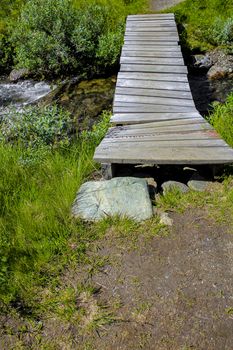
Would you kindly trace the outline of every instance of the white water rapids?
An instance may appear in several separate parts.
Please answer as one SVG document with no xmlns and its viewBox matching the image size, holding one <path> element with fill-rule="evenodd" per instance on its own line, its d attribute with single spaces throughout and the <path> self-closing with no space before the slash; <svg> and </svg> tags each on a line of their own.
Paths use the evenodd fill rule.
<svg viewBox="0 0 233 350">
<path fill-rule="evenodd" d="M 12 106 L 18 109 L 23 106 L 33 103 L 37 101 L 41 98 L 47 95 L 52 89 L 47 83 L 43 82 L 37 82 L 30 80 L 26 80 L 21 82 L 16 83 L 12 83 L 0 81 L 0 114 L 4 114 L 5 111 L 11 106 Z"/>
</svg>

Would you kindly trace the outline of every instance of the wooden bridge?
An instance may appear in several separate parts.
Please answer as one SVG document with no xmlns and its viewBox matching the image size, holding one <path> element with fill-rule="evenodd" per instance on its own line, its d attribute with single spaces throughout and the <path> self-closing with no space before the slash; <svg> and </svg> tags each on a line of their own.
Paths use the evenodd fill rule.
<svg viewBox="0 0 233 350">
<path fill-rule="evenodd" d="M 153 15 L 138 15 L 128 16 L 124 44 L 121 57 L 121 66 L 117 81 L 111 122 L 116 126 L 109 129 L 108 133 L 95 152 L 94 159 L 108 169 L 108 177 L 113 176 L 113 169 L 115 164 L 180 164 L 185 165 L 196 164 L 208 164 L 213 165 L 229 163 L 233 163 L 233 149 L 224 142 L 209 123 L 199 114 L 195 107 L 187 77 L 188 72 L 183 60 L 174 14 L 157 14 Z"/>
</svg>

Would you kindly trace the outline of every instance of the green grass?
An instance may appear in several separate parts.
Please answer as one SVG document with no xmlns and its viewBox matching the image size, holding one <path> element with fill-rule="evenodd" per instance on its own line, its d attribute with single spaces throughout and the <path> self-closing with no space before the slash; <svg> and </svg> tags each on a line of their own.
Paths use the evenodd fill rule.
<svg viewBox="0 0 233 350">
<path fill-rule="evenodd" d="M 214 127 L 217 131 L 229 145 L 233 147 L 233 93 L 228 96 L 228 97 L 225 103 L 223 104 L 219 103 L 215 104 L 213 113 L 210 115 L 209 120 L 210 122 Z"/>
<path fill-rule="evenodd" d="M 95 169 L 95 165 L 92 159 L 94 150 L 96 146 L 106 131 L 108 116 L 100 124 L 94 127 L 92 131 L 84 133 L 70 146 L 66 150 L 64 147 L 56 150 L 47 149 L 40 162 L 22 162 L 22 155 L 26 151 L 18 146 L 4 143 L 0 143 L 0 263 L 0 298 L 6 303 L 21 299 L 23 305 L 26 299 L 30 306 L 30 294 L 33 299 L 37 286 L 43 286 L 53 274 L 57 274 L 67 262 L 77 256 L 81 259 L 86 247 L 81 241 L 81 237 L 85 236 L 87 230 L 86 226 L 71 219 L 70 211 L 76 192 L 80 186 L 90 175 Z M 72 236 L 80 237 L 80 242 L 73 251 L 69 246 L 69 241 Z M 90 233 L 89 238 L 93 235 L 96 233 Z"/>
<path fill-rule="evenodd" d="M 190 49 L 198 51 L 205 51 L 223 44 L 232 50 L 233 40 L 232 29 L 227 34 L 228 28 L 228 22 L 229 18 L 233 18 L 233 4 L 231 0 L 187 0 L 167 10 L 166 12 L 175 12 L 177 21 L 184 26 L 185 30 L 182 36 L 183 41 Z M 219 36 L 219 30 L 223 35 Z M 230 43 L 226 42 L 230 39 Z"/>
<path fill-rule="evenodd" d="M 212 183 L 209 187 L 206 192 L 200 192 L 190 191 L 184 194 L 183 194 L 178 190 L 175 189 L 167 192 L 165 195 L 159 197 L 157 201 L 157 207 L 161 208 L 161 210 L 168 211 L 173 211 L 183 213 L 187 210 L 195 208 L 203 208 L 203 215 L 211 217 L 215 221 L 221 224 L 226 225 L 226 227 L 232 234 L 233 220 L 233 180 L 232 175 L 227 175 L 223 175 L 219 182 Z M 232 168 L 230 173 L 232 174 Z"/>
</svg>

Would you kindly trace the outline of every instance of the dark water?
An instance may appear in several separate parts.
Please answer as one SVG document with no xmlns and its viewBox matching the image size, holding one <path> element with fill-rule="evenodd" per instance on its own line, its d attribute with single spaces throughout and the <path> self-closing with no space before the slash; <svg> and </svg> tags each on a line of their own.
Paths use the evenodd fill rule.
<svg viewBox="0 0 233 350">
<path fill-rule="evenodd" d="M 214 101 L 222 102 L 223 103 L 231 92 L 233 92 L 233 80 L 228 78 L 221 79 L 217 80 L 209 81 L 206 74 L 191 73 L 189 76 L 189 82 L 195 104 L 198 111 L 204 116 L 208 114 L 212 109 L 212 105 Z"/>
</svg>

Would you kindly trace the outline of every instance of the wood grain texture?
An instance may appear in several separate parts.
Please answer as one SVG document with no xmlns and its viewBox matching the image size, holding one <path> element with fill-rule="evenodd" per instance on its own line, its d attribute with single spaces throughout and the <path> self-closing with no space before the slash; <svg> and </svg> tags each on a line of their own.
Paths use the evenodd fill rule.
<svg viewBox="0 0 233 350">
<path fill-rule="evenodd" d="M 158 40 L 154 40 L 156 39 L 151 40 L 147 39 L 149 40 L 141 39 L 143 40 L 135 40 L 137 39 L 131 40 L 125 39 L 124 41 L 124 45 L 127 46 L 135 46 L 133 47 L 141 46 L 142 48 L 146 46 L 148 46 L 151 48 L 161 46 L 165 46 L 170 48 L 173 47 L 178 47 L 178 43 L 177 40 L 162 40 L 164 39 Z"/>
<path fill-rule="evenodd" d="M 120 60 L 120 63 L 123 64 L 145 64 L 164 65 L 169 65 L 180 66 L 184 66 L 184 63 L 183 58 L 175 58 L 153 57 L 126 57 L 122 56 Z"/>
<path fill-rule="evenodd" d="M 164 31 L 161 29 L 160 31 L 151 29 L 148 29 L 143 31 L 133 30 L 126 30 L 125 34 L 125 38 L 130 37 L 136 37 L 141 38 L 139 37 L 145 38 L 143 37 L 158 38 L 170 38 L 168 37 L 176 38 L 178 42 L 179 41 L 179 37 L 177 32 L 176 30 Z"/>
<path fill-rule="evenodd" d="M 160 113 L 177 113 L 194 112 L 197 110 L 193 107 L 175 106 L 155 105 L 139 105 L 135 106 L 135 104 L 120 104 L 118 103 L 114 105 L 113 109 L 113 113 L 155 113 L 153 112 Z"/>
<path fill-rule="evenodd" d="M 125 37 L 124 42 L 124 43 L 128 45 L 132 44 L 135 45 L 135 44 L 138 45 L 144 44 L 145 45 L 152 45 L 157 46 L 155 45 L 167 46 L 171 46 L 175 44 L 178 44 L 178 42 L 177 38 L 173 37 L 175 38 L 169 37 L 165 38 L 157 37 L 159 38 L 153 37 L 154 38 L 146 37 L 148 38 L 139 37 L 135 37 L 135 38 L 131 36 L 132 37 Z"/>
<path fill-rule="evenodd" d="M 155 96 L 144 96 L 124 94 L 115 94 L 115 105 L 118 105 L 118 101 L 120 103 L 125 103 L 123 102 L 130 103 L 138 104 L 155 105 L 176 106 L 181 106 L 179 105 L 186 106 L 195 107 L 194 103 L 192 99 L 185 99 L 180 96 L 180 98 L 159 97 Z"/>
<path fill-rule="evenodd" d="M 134 129 L 132 130 L 150 129 L 154 132 L 155 131 L 160 127 L 164 127 L 181 125 L 200 124 L 198 125 L 203 124 L 213 131 L 217 136 L 217 132 L 214 129 L 198 112 L 193 112 L 195 113 L 183 113 L 184 118 L 180 120 L 179 119 L 169 120 L 171 121 L 163 120 L 159 120 L 149 123 L 143 123 L 143 125 L 136 124 L 123 126 L 119 126 L 118 128 L 114 127 L 110 127 L 109 130 L 120 131 L 129 130 Z"/>
<path fill-rule="evenodd" d="M 127 57 L 136 58 L 134 59 L 141 58 L 171 58 L 176 59 L 174 58 L 182 59 L 182 62 L 184 62 L 183 60 L 183 56 L 181 51 L 173 51 L 175 52 L 169 51 L 157 50 L 151 51 L 153 50 L 148 51 L 138 50 L 132 50 L 122 49 L 121 56 L 121 58 Z"/>
<path fill-rule="evenodd" d="M 134 88 L 136 87 L 126 88 L 117 86 L 116 89 L 115 94 L 118 95 L 128 95 L 142 97 L 148 96 L 146 97 L 156 97 L 181 99 L 181 100 L 185 99 L 189 100 L 193 100 L 192 95 L 190 91 L 183 91 L 169 90 L 163 89 L 165 90 L 160 90 L 156 88 L 152 89 L 142 88 Z"/>
<path fill-rule="evenodd" d="M 174 73 L 187 74 L 188 72 L 186 67 L 184 66 L 180 66 L 155 64 L 122 64 L 121 67 L 121 71 L 124 72 L 138 72 L 165 73 Z"/>
<path fill-rule="evenodd" d="M 118 87 L 125 88 L 132 88 L 136 89 L 141 88 L 142 95 L 145 89 L 146 93 L 148 89 L 151 94 L 154 91 L 163 90 L 167 90 L 163 93 L 175 92 L 180 91 L 186 92 L 191 96 L 190 88 L 188 83 L 170 81 L 166 81 L 154 80 L 155 81 L 128 79 L 119 79 L 118 77 L 116 86 Z"/>
<path fill-rule="evenodd" d="M 207 121 L 196 110 L 187 77 L 188 72 L 183 60 L 181 48 L 178 44 L 179 40 L 174 14 L 156 14 L 154 15 L 136 15 L 128 16 L 126 25 L 125 42 L 122 50 L 120 71 L 117 79 L 111 123 L 122 125 L 110 128 L 102 142 L 97 148 L 94 156 L 95 160 L 105 164 L 126 163 L 139 164 L 143 163 L 162 164 L 214 164 L 233 163 L 233 149 L 226 144 Z"/>
<path fill-rule="evenodd" d="M 122 48 L 123 51 L 139 51 L 148 52 L 148 51 L 152 53 L 155 52 L 173 52 L 181 52 L 181 47 L 178 45 L 174 44 L 169 46 L 163 45 L 159 45 L 158 43 L 155 45 L 150 44 L 148 45 L 143 44 L 139 45 L 136 45 L 132 43 L 130 44 L 124 44 Z"/>
<path fill-rule="evenodd" d="M 159 73 L 153 72 L 149 73 L 137 72 L 124 72 L 120 71 L 118 75 L 118 79 L 133 80 L 145 80 L 149 82 L 150 81 L 154 82 L 155 81 L 174 82 L 183 82 L 187 83 L 188 81 L 187 74 L 185 73 L 177 74 L 169 73 Z"/>
<path fill-rule="evenodd" d="M 127 17 L 127 21 L 139 21 L 137 20 L 144 21 L 153 21 L 153 22 L 157 20 L 161 21 L 162 20 L 174 20 L 174 14 L 150 14 L 146 15 L 130 15 Z"/>
<path fill-rule="evenodd" d="M 116 147 L 106 148 L 98 146 L 94 156 L 95 161 L 102 163 L 134 164 L 143 164 L 147 163 L 158 164 L 183 164 L 187 165 L 212 164 L 221 164 L 232 163 L 233 159 L 233 150 L 228 147 L 176 147 L 171 145 L 171 147 L 157 147 L 153 146 L 146 149 L 143 149 L 139 143 L 131 144 L 127 147 L 124 143 L 119 143 Z"/>
<path fill-rule="evenodd" d="M 170 121 L 176 120 L 189 119 L 194 120 L 198 119 L 201 120 L 203 119 L 199 114 L 198 112 L 188 113 L 170 113 L 162 112 L 164 113 L 159 112 L 161 113 L 118 113 L 114 114 L 111 118 L 111 123 L 115 124 L 126 125 L 137 125 L 140 127 L 141 124 L 148 123 L 149 127 L 153 122 L 167 121 L 172 122 Z"/>
<path fill-rule="evenodd" d="M 146 23 L 146 24 L 142 22 L 138 24 L 129 24 L 129 21 L 126 25 L 126 30 L 129 31 L 137 31 L 142 32 L 147 31 L 151 29 L 153 31 L 161 31 L 168 32 L 172 31 L 173 32 L 177 32 L 177 28 L 174 24 L 170 24 L 163 22 L 154 24 L 148 23 Z"/>
</svg>

